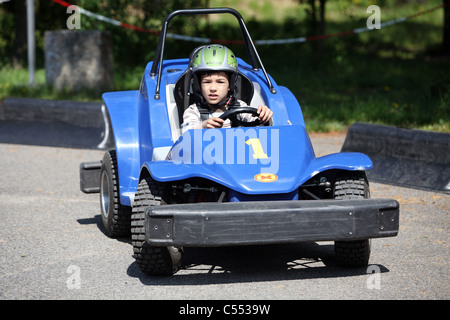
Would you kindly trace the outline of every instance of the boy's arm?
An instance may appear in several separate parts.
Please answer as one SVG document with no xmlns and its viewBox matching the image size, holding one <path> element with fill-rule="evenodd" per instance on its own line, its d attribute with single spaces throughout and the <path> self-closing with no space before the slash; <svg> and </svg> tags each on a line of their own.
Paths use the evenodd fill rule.
<svg viewBox="0 0 450 320">
<path fill-rule="evenodd" d="M 259 119 L 264 121 L 262 122 L 266 122 L 268 121 L 272 118 L 273 112 L 266 106 L 259 106 L 258 108 L 251 106 L 249 106 L 258 110 L 262 113 L 259 115 L 263 115 L 263 119 Z M 245 113 L 240 115 L 242 121 L 251 122 L 256 120 L 261 116 L 255 116 L 249 113 Z M 243 101 L 239 100 L 240 106 L 243 107 L 248 107 L 248 105 Z"/>
<path fill-rule="evenodd" d="M 255 120 L 259 117 L 255 116 L 254 116 L 250 113 L 243 113 L 238 115 L 241 121 L 250 122 Z M 241 100 L 237 100 L 240 105 L 240 107 L 248 107 L 255 108 L 252 106 L 247 105 L 247 103 Z"/>
<path fill-rule="evenodd" d="M 202 125 L 200 113 L 198 109 L 195 105 L 190 105 L 185 111 L 183 115 L 183 122 L 181 126 L 182 132 L 183 133 L 190 129 L 201 129 Z"/>
</svg>

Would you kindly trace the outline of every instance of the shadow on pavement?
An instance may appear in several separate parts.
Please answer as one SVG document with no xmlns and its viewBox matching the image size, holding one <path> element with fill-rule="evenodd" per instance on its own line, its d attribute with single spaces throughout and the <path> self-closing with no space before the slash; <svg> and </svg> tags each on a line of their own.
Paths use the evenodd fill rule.
<svg viewBox="0 0 450 320">
<path fill-rule="evenodd" d="M 367 268 L 346 268 L 338 266 L 334 261 L 334 243 L 300 242 L 302 243 L 252 246 L 193 248 L 185 248 L 181 270 L 172 276 L 148 276 L 142 273 L 135 262 L 130 265 L 127 272 L 129 276 L 138 278 L 144 285 L 195 285 L 236 283 L 292 280 L 322 278 L 334 278 L 364 275 L 368 274 Z M 378 264 L 379 272 L 384 273 L 390 270 Z"/>
</svg>

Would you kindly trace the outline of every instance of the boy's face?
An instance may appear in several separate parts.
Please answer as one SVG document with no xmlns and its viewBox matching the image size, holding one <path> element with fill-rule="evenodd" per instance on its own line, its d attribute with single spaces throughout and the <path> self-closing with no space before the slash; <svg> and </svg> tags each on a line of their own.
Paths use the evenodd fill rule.
<svg viewBox="0 0 450 320">
<path fill-rule="evenodd" d="M 229 82 L 227 74 L 224 72 L 215 72 L 217 73 L 205 74 L 201 76 L 201 84 L 202 94 L 207 103 L 213 105 L 217 104 L 226 98 L 228 94 L 229 88 Z"/>
</svg>

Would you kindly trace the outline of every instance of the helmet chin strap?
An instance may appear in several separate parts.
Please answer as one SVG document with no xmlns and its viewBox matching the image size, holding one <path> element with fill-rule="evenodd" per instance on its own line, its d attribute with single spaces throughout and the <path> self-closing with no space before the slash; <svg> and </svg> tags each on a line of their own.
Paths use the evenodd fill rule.
<svg viewBox="0 0 450 320">
<path fill-rule="evenodd" d="M 235 74 L 231 74 L 230 77 L 230 87 L 229 92 L 230 90 L 229 96 L 224 100 L 220 102 L 219 106 L 225 106 L 231 108 L 235 107 L 240 106 L 237 102 L 235 98 L 237 94 L 237 75 Z"/>
<path fill-rule="evenodd" d="M 225 106 L 228 107 L 228 106 L 233 98 L 234 97 L 230 96 L 228 97 L 217 104 L 215 105 L 219 107 Z"/>
</svg>

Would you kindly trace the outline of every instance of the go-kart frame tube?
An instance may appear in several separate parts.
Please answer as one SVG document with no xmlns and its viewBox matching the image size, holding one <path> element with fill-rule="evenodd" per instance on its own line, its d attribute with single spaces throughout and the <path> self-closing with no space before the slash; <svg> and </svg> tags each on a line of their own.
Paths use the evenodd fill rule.
<svg viewBox="0 0 450 320">
<path fill-rule="evenodd" d="M 244 21 L 243 17 L 236 10 L 229 8 L 210 8 L 206 9 L 183 9 L 175 11 L 168 15 L 163 23 L 155 55 L 150 74 L 152 76 L 157 76 L 157 81 L 154 99 L 159 101 L 160 95 L 160 88 L 162 73 L 162 68 L 166 36 L 169 23 L 175 16 L 180 15 L 218 14 L 222 14 L 226 13 L 234 15 L 238 21 L 243 37 L 244 41 L 253 69 L 256 70 L 261 69 L 267 81 L 269 88 L 272 93 L 276 93 L 276 92 L 259 56 Z"/>
<path fill-rule="evenodd" d="M 335 241 L 356 240 L 385 237 L 393 237 L 398 234 L 399 222 L 399 203 L 392 199 L 359 199 L 355 200 L 319 200 L 297 201 L 246 202 L 228 203 L 203 203 L 156 206 L 147 208 L 145 215 L 145 231 L 146 241 L 152 246 L 198 246 L 202 247 L 213 246 L 246 245 L 288 243 L 307 241 Z"/>
</svg>

